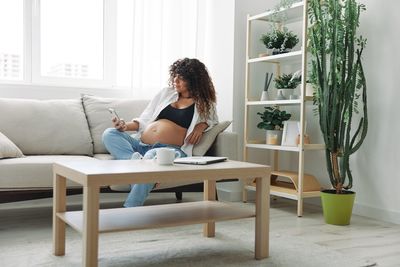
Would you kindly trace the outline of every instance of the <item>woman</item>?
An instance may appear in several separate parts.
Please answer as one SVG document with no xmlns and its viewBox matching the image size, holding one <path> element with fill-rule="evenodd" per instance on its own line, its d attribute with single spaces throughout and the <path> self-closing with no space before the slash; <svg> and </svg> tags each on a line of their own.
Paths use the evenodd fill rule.
<svg viewBox="0 0 400 267">
<path fill-rule="evenodd" d="M 204 133 L 213 127 L 218 121 L 215 107 L 216 101 L 215 90 L 212 81 L 204 64 L 196 59 L 184 58 L 173 63 L 170 67 L 169 87 L 163 89 L 155 96 L 140 116 L 129 122 L 115 118 L 112 119 L 114 127 L 106 130 L 103 134 L 103 143 L 112 156 L 116 159 L 149 159 L 154 158 L 157 148 L 164 147 L 170 147 L 179 152 L 181 157 L 192 156 L 193 145 L 198 144 Z M 127 207 L 142 206 L 150 191 L 154 188 L 155 184 L 132 184 L 130 192 L 123 206 Z M 134 138 L 124 131 L 137 131 L 138 133 Z"/>
</svg>

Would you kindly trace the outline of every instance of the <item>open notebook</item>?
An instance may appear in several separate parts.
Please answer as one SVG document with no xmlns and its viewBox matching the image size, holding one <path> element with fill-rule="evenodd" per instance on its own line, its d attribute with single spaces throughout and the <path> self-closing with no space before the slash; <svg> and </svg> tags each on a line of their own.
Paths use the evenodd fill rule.
<svg viewBox="0 0 400 267">
<path fill-rule="evenodd" d="M 174 163 L 181 164 L 185 164 L 204 165 L 224 161 L 228 159 L 227 157 L 223 157 L 205 156 L 191 156 L 193 157 L 188 157 L 178 158 L 174 160 Z"/>
</svg>

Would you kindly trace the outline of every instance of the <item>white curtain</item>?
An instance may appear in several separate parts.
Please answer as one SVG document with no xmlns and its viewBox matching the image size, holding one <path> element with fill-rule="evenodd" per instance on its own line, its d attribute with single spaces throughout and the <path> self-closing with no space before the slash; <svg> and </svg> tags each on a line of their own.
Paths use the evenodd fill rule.
<svg viewBox="0 0 400 267">
<path fill-rule="evenodd" d="M 185 57 L 196 57 L 197 53 L 198 19 L 198 0 L 135 0 L 133 7 L 133 28 L 132 32 L 133 36 L 132 49 L 132 80 L 133 96 L 136 98 L 150 98 L 163 87 L 167 86 L 168 80 L 168 71 L 169 67 L 175 60 Z"/>
</svg>

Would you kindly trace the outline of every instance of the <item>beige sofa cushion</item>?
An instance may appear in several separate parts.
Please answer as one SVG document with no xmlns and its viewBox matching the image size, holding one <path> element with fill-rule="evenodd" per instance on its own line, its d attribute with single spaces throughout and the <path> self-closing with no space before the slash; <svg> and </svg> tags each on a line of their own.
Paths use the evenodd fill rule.
<svg viewBox="0 0 400 267">
<path fill-rule="evenodd" d="M 94 142 L 94 153 L 108 153 L 102 142 L 102 135 L 105 129 L 112 127 L 111 119 L 111 115 L 107 109 L 110 107 L 115 109 L 119 116 L 127 121 L 139 116 L 145 108 L 150 101 L 144 100 L 123 99 L 107 98 L 97 97 L 95 96 L 83 95 L 82 98 L 85 111 L 90 129 L 91 134 Z"/>
<path fill-rule="evenodd" d="M 213 127 L 208 131 L 204 133 L 199 143 L 193 147 L 193 155 L 196 156 L 201 156 L 205 155 L 214 142 L 217 136 L 227 128 L 231 123 L 230 121 L 224 121 L 219 123 Z"/>
<path fill-rule="evenodd" d="M 8 99 L 4 98 L 0 98 L 0 131 L 4 133 L 8 138 L 18 146 L 25 155 L 50 155 L 59 154 L 82 155 L 93 155 L 93 149 L 92 141 L 81 101 L 81 99 L 54 100 Z"/>
<path fill-rule="evenodd" d="M 7 158 L 15 158 L 22 157 L 24 156 L 20 149 L 10 140 L 2 133 L 0 131 L 0 159 Z"/>
</svg>

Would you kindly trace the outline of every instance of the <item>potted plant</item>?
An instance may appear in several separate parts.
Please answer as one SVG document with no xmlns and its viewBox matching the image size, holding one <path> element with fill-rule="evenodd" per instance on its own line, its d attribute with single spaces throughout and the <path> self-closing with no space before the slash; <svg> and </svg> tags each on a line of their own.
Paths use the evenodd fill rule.
<svg viewBox="0 0 400 267">
<path fill-rule="evenodd" d="M 350 221 L 355 194 L 351 189 L 353 184 L 353 178 L 350 166 L 350 156 L 360 148 L 367 134 L 368 125 L 366 81 L 362 63 L 362 55 L 367 40 L 357 34 L 360 13 L 365 10 L 365 6 L 354 0 L 310 0 L 309 5 L 309 14 L 310 24 L 309 37 L 311 56 L 311 64 L 310 77 L 315 89 L 315 99 L 319 114 L 319 122 L 325 144 L 325 150 L 327 169 L 333 189 L 322 191 L 321 196 L 325 221 L 330 224 L 347 225 Z M 349 203 L 344 206 L 347 199 Z"/>
<path fill-rule="evenodd" d="M 289 99 L 290 95 L 293 95 L 294 90 L 301 82 L 301 75 L 296 75 L 289 73 L 291 74 L 283 74 L 279 76 L 274 79 L 276 89 L 277 88 L 278 89 L 277 100 L 288 99 Z"/>
<path fill-rule="evenodd" d="M 281 111 L 277 105 L 272 107 L 264 107 L 264 113 L 258 112 L 257 113 L 263 121 L 257 124 L 257 128 L 266 130 L 266 144 L 276 145 L 280 145 L 282 136 L 283 122 L 290 119 L 291 115 L 285 111 Z"/>
<path fill-rule="evenodd" d="M 296 34 L 284 27 L 283 30 L 278 29 L 274 28 L 269 32 L 265 34 L 263 34 L 260 40 L 261 41 L 263 42 L 267 49 L 272 49 L 272 53 L 273 55 L 277 54 L 286 53 L 290 51 L 299 41 L 299 39 Z"/>
</svg>

